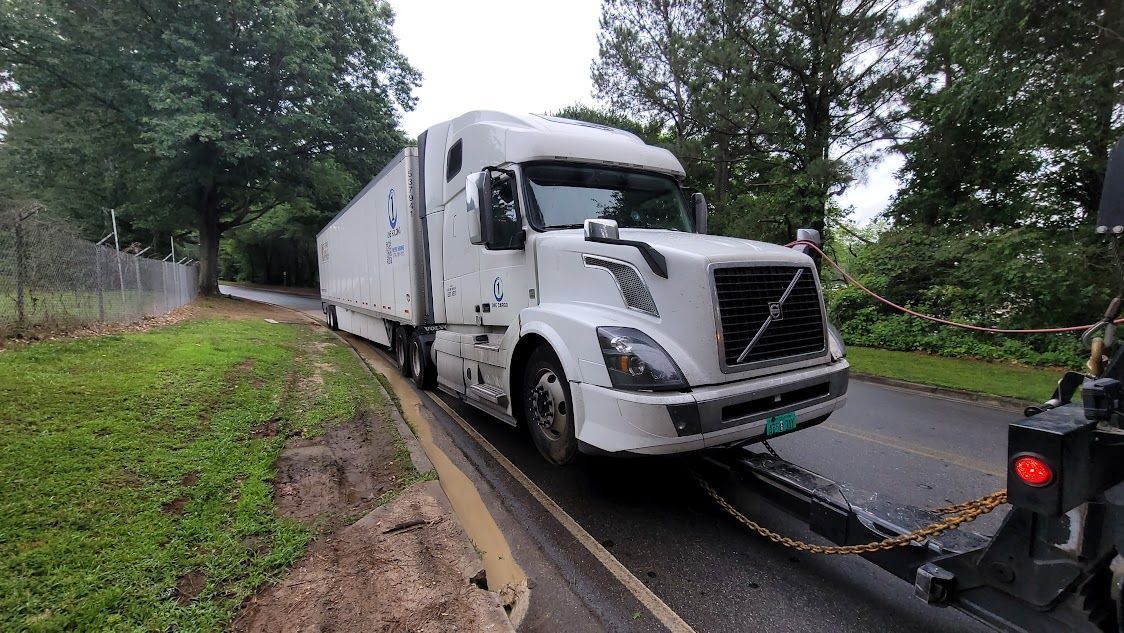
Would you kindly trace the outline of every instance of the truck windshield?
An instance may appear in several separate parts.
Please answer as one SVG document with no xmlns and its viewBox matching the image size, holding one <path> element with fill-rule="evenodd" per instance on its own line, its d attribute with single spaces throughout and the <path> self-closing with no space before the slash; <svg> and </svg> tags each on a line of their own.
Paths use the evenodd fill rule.
<svg viewBox="0 0 1124 633">
<path fill-rule="evenodd" d="M 586 219 L 614 219 L 621 228 L 650 228 L 691 232 L 691 223 L 682 194 L 675 180 L 668 176 L 592 166 L 552 164 L 531 164 L 523 169 L 527 184 L 528 214 L 532 226 L 539 229 L 580 228 Z"/>
</svg>

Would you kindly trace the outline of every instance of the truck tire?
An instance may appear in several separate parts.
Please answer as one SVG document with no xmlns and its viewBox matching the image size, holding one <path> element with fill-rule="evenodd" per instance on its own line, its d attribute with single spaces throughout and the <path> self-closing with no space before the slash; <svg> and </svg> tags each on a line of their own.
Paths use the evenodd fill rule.
<svg viewBox="0 0 1124 633">
<path fill-rule="evenodd" d="M 401 375 L 408 377 L 410 376 L 410 364 L 408 344 L 408 332 L 406 328 L 400 326 L 395 329 L 393 345 L 395 356 L 395 361 Z"/>
<path fill-rule="evenodd" d="M 436 381 L 436 372 L 430 359 L 428 345 L 423 339 L 419 331 L 415 330 L 409 340 L 408 354 L 410 362 L 410 375 L 417 387 L 421 389 L 432 389 Z"/>
<path fill-rule="evenodd" d="M 578 444 L 576 439 L 570 388 L 566 377 L 556 356 L 549 347 L 543 346 L 536 349 L 531 355 L 524 370 L 521 401 L 528 430 L 538 450 L 548 462 L 557 465 L 564 465 L 573 461 L 577 455 Z"/>
</svg>

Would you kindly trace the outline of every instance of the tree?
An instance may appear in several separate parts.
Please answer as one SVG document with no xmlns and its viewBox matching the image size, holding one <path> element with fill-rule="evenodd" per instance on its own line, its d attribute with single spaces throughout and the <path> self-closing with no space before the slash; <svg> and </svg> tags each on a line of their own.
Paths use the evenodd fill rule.
<svg viewBox="0 0 1124 633">
<path fill-rule="evenodd" d="M 603 8 L 599 57 L 592 72 L 598 95 L 624 113 L 664 118 L 675 137 L 681 154 L 711 176 L 709 192 L 719 211 L 718 225 L 735 234 L 761 233 L 761 222 L 773 224 L 770 238 L 790 238 L 801 225 L 823 230 L 831 196 L 841 192 L 882 141 L 895 139 L 903 114 L 898 100 L 910 76 L 907 54 L 911 34 L 897 14 L 897 0 L 607 0 Z"/>
<path fill-rule="evenodd" d="M 1124 128 L 1124 37 L 1124 7 L 1116 0 L 988 0 L 966 4 L 942 0 L 929 5 L 919 17 L 926 43 L 919 53 L 923 71 L 907 100 L 919 132 L 899 148 L 906 155 L 905 184 L 890 212 L 895 219 L 911 223 L 992 227 L 1032 224 L 1068 227 L 1093 220 L 1098 205 L 1109 148 Z"/>
<path fill-rule="evenodd" d="M 98 189 L 100 203 L 115 207 L 134 225 L 181 229 L 193 224 L 200 246 L 200 292 L 217 293 L 219 239 L 226 231 L 254 221 L 278 206 L 316 199 L 316 175 L 334 164 L 358 174 L 370 174 L 406 142 L 397 128 L 397 108 L 410 109 L 419 76 L 396 49 L 390 8 L 383 2 L 348 0 L 327 4 L 296 1 L 219 3 L 158 1 L 89 3 L 76 0 L 7 0 L 0 16 L 0 69 L 9 80 L 0 87 L 0 105 L 11 117 L 8 129 L 17 150 L 43 163 L 60 140 L 79 145 L 86 160 L 68 167 L 65 162 L 50 161 L 57 176 L 46 186 L 87 190 L 99 174 L 113 175 Z M 34 125 L 54 133 L 29 134 Z"/>
</svg>

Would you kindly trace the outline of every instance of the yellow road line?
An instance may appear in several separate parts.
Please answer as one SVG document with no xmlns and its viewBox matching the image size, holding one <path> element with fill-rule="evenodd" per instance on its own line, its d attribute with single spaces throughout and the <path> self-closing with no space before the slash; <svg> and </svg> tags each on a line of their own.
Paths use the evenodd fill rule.
<svg viewBox="0 0 1124 633">
<path fill-rule="evenodd" d="M 584 547 L 670 631 L 681 633 L 693 632 L 692 628 L 674 611 L 637 578 L 591 535 L 508 459 L 437 395 L 433 394 L 432 400 L 440 407 L 467 433 L 482 447 L 517 481 Z"/>
<path fill-rule="evenodd" d="M 935 460 L 949 463 L 970 470 L 1000 478 L 1006 478 L 1005 469 L 997 468 L 989 462 L 912 444 L 893 438 L 879 434 L 852 428 L 846 429 L 838 425 L 828 423 L 819 427 L 836 433 Z"/>
</svg>

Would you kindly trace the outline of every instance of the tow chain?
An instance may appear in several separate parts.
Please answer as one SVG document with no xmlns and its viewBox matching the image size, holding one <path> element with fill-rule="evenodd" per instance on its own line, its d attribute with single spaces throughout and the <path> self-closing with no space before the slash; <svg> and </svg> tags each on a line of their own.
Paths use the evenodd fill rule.
<svg viewBox="0 0 1124 633">
<path fill-rule="evenodd" d="M 924 541 L 972 521 L 1007 502 L 1007 491 L 1004 489 L 977 499 L 958 504 L 937 508 L 932 512 L 945 516 L 940 520 L 922 528 L 900 535 L 869 543 L 843 546 L 823 546 L 796 540 L 773 531 L 746 517 L 721 496 L 706 480 L 696 473 L 692 473 L 699 486 L 721 507 L 742 524 L 773 542 L 800 551 L 828 555 L 845 555 L 873 553 Z"/>
</svg>

